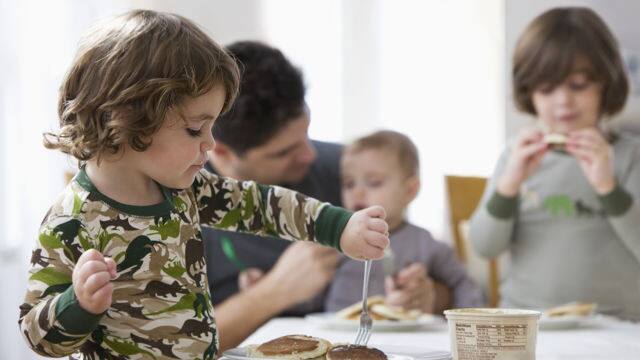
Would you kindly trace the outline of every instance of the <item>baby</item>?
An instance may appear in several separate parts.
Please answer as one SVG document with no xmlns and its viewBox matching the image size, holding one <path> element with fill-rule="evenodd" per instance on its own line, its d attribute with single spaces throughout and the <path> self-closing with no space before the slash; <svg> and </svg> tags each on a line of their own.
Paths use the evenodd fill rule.
<svg viewBox="0 0 640 360">
<path fill-rule="evenodd" d="M 417 195 L 420 185 L 418 151 L 408 136 L 392 131 L 379 131 L 355 141 L 345 149 L 341 162 L 342 196 L 345 207 L 355 211 L 379 204 L 386 210 L 391 242 L 390 247 L 397 269 L 384 269 L 383 262 L 373 262 L 370 276 L 369 295 L 386 295 L 387 304 L 410 309 L 418 309 L 428 313 L 440 313 L 449 307 L 471 307 L 483 305 L 483 297 L 480 290 L 468 276 L 464 267 L 456 258 L 451 248 L 442 242 L 436 241 L 427 230 L 408 223 L 405 218 L 406 208 Z M 363 275 L 363 263 L 345 258 L 338 269 L 326 300 L 327 311 L 336 311 L 360 300 Z"/>
</svg>

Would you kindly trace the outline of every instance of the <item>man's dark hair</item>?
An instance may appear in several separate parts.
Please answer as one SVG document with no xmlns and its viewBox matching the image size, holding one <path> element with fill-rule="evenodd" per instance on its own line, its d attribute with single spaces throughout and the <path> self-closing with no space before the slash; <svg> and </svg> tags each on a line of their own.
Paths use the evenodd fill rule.
<svg viewBox="0 0 640 360">
<path fill-rule="evenodd" d="M 242 41 L 230 44 L 225 49 L 236 59 L 241 70 L 240 90 L 235 102 L 227 113 L 221 115 L 215 122 L 213 129 L 213 138 L 225 144 L 238 154 L 242 155 L 250 149 L 264 144 L 292 120 L 301 115 L 305 109 L 305 88 L 301 71 L 292 65 L 279 50 L 259 42 L 251 41 Z"/>
</svg>

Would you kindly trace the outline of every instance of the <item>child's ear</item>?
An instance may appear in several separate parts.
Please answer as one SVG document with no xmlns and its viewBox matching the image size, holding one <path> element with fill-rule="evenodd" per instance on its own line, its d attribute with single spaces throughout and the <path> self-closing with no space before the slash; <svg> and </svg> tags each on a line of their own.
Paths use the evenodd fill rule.
<svg viewBox="0 0 640 360">
<path fill-rule="evenodd" d="M 420 181 L 419 177 L 416 175 L 412 175 L 414 176 L 411 176 L 405 180 L 405 184 L 407 203 L 409 203 L 415 199 L 420 189 L 421 184 Z"/>
</svg>

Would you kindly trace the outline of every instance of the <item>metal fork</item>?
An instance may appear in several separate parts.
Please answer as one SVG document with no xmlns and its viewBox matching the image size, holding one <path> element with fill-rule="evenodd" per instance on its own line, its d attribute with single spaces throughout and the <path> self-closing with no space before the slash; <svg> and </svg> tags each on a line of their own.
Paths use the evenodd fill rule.
<svg viewBox="0 0 640 360">
<path fill-rule="evenodd" d="M 356 338 L 354 342 L 357 345 L 361 345 L 366 346 L 368 342 L 371 335 L 372 320 L 368 312 L 367 300 L 368 294 L 368 288 L 371 265 L 372 260 L 366 260 L 365 263 L 364 273 L 363 290 L 362 305 L 362 309 L 360 317 L 360 322 Z"/>
</svg>

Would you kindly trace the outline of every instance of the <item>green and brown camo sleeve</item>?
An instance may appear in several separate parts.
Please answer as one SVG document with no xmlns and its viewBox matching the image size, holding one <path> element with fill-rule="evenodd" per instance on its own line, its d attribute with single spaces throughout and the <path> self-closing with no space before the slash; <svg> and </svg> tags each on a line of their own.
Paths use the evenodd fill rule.
<svg viewBox="0 0 640 360">
<path fill-rule="evenodd" d="M 342 208 L 333 206 L 288 189 L 276 186 L 261 185 L 251 181 L 239 181 L 214 175 L 203 170 L 196 177 L 193 187 L 201 224 L 231 231 L 249 232 L 255 234 L 273 236 L 289 240 L 301 240 L 317 242 L 340 249 L 340 236 L 352 213 Z"/>
<path fill-rule="evenodd" d="M 81 346 L 96 327 L 102 315 L 94 315 L 81 308 L 76 300 L 72 284 L 72 272 L 78 258 L 84 251 L 94 247 L 82 222 L 72 216 L 58 216 L 51 219 L 45 219 L 39 233 L 38 244 L 32 254 L 28 282 L 28 291 L 24 302 L 20 307 L 20 316 L 19 320 L 20 330 L 33 350 L 42 355 L 57 357 L 68 355 L 76 351 Z"/>
</svg>

